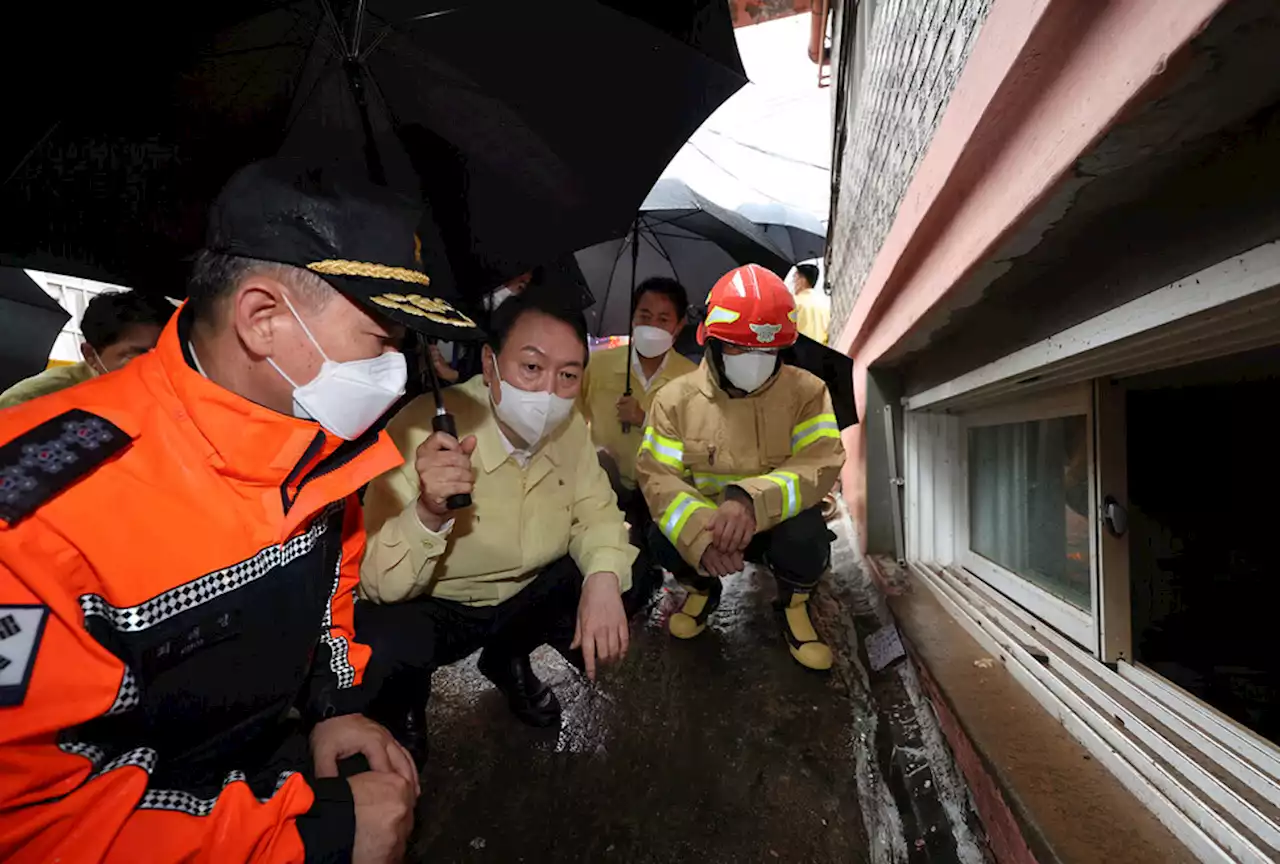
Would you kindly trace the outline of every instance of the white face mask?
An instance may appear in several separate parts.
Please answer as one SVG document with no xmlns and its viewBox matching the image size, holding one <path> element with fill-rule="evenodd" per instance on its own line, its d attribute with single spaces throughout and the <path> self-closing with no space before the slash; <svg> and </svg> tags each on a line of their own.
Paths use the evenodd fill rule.
<svg viewBox="0 0 1280 864">
<path fill-rule="evenodd" d="M 564 398 L 547 391 L 526 391 L 515 387 L 501 378 L 494 359 L 494 374 L 499 376 L 501 401 L 493 406 L 498 419 L 513 431 L 527 448 L 533 449 L 546 437 L 558 429 L 570 417 L 576 400 Z"/>
<path fill-rule="evenodd" d="M 756 352 L 749 352 L 735 355 L 723 354 L 723 363 L 726 376 L 734 387 L 748 393 L 753 392 L 764 384 L 774 373 L 779 357 L 775 354 Z"/>
<path fill-rule="evenodd" d="M 655 358 L 661 356 L 671 349 L 674 343 L 674 338 L 673 334 L 661 328 L 645 325 L 640 325 L 633 328 L 631 343 L 640 356 L 646 358 Z"/>
<path fill-rule="evenodd" d="M 404 394 L 407 381 L 407 368 L 403 355 L 399 353 L 384 353 L 376 357 L 356 361 L 336 362 L 329 359 L 285 295 L 285 303 L 323 359 L 322 365 L 315 379 L 299 387 L 270 357 L 267 362 L 293 387 L 293 408 L 295 417 L 315 420 L 327 431 L 344 440 L 354 440 L 366 431 Z"/>
</svg>

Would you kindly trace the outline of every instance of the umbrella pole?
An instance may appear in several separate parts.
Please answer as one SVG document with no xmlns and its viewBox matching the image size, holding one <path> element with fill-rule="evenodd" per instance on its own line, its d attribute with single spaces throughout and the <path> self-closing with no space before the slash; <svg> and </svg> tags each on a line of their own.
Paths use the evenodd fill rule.
<svg viewBox="0 0 1280 864">
<path fill-rule="evenodd" d="M 426 362 L 429 383 L 435 403 L 435 412 L 432 422 L 433 431 L 442 432 L 451 436 L 456 440 L 458 436 L 455 422 L 453 416 L 446 411 L 439 382 L 433 359 L 430 353 L 430 346 L 434 344 L 434 339 L 427 343 L 428 348 Z M 465 509 L 471 506 L 472 502 L 471 494 L 461 493 L 447 497 L 446 505 L 449 510 Z"/>
<path fill-rule="evenodd" d="M 631 242 L 631 255 L 632 263 L 630 293 L 630 306 L 634 306 L 637 283 L 638 258 L 639 250 L 639 216 L 638 214 L 633 226 Z M 632 350 L 631 341 L 633 337 L 634 325 L 634 313 L 629 316 L 628 329 L 628 354 L 626 362 L 626 383 L 624 395 L 629 398 L 632 394 Z M 622 433 L 630 433 L 630 423 L 622 422 Z"/>
</svg>

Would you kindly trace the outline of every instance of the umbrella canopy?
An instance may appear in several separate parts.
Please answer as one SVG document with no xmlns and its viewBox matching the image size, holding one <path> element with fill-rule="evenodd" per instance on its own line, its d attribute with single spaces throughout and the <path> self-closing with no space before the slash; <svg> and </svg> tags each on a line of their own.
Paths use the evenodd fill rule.
<svg viewBox="0 0 1280 864">
<path fill-rule="evenodd" d="M 764 229 L 767 236 L 795 262 L 824 257 L 826 244 L 826 228 L 817 217 L 806 211 L 776 202 L 749 202 L 737 206 L 736 211 Z"/>
<path fill-rule="evenodd" d="M 853 380 L 853 361 L 851 357 L 802 335 L 795 345 L 783 352 L 785 362 L 807 370 L 824 381 L 832 398 L 833 406 L 839 428 L 843 429 L 858 423 Z"/>
<path fill-rule="evenodd" d="M 692 304 L 700 304 L 717 279 L 735 267 L 754 262 L 784 276 L 793 262 L 765 234 L 763 230 L 739 214 L 719 206 L 701 196 L 677 179 L 660 179 L 645 200 L 629 234 L 579 251 L 576 258 L 596 303 L 587 310 L 588 325 L 596 336 L 627 333 L 631 323 L 631 287 L 652 276 L 674 277 L 686 287 Z M 632 252 L 636 252 L 636 265 L 633 273 Z"/>
<path fill-rule="evenodd" d="M 375 179 L 427 198 L 437 230 L 423 230 L 423 255 L 434 286 L 448 292 L 451 277 L 467 291 L 487 291 L 509 276 L 626 230 L 647 190 L 679 147 L 708 115 L 745 82 L 726 6 L 719 0 L 654 3 L 649 0 L 564 0 L 551 4 L 504 0 L 232 0 L 193 6 L 144 0 L 127 4 L 23 4 L 14 32 L 57 33 L 59 61 L 33 73 L 21 51 L 5 52 L 6 130 L 0 141 L 0 254 L 8 261 L 174 293 L 186 270 L 183 259 L 200 246 L 207 204 L 237 166 L 279 152 L 322 160 L 361 160 Z"/>
<path fill-rule="evenodd" d="M 60 331 L 70 318 L 69 313 L 21 269 L 0 267 L 0 391 L 45 369 L 51 349 Z"/>
</svg>

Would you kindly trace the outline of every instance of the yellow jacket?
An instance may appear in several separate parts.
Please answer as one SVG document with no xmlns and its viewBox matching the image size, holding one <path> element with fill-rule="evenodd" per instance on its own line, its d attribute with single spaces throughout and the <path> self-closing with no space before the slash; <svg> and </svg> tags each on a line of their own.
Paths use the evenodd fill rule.
<svg viewBox="0 0 1280 864">
<path fill-rule="evenodd" d="M 784 364 L 773 379 L 752 395 L 732 399 L 721 387 L 708 358 L 699 369 L 664 388 L 653 401 L 637 462 L 637 479 L 656 522 L 690 565 L 698 566 L 711 538 L 707 525 L 727 486 L 734 485 L 746 491 L 753 499 L 757 531 L 767 530 L 820 502 L 833 487 L 845 457 L 829 393 L 823 381 L 805 370 Z"/>
<path fill-rule="evenodd" d="M 795 294 L 797 313 L 797 327 L 800 333 L 824 345 L 828 344 L 831 313 L 829 297 L 823 291 L 813 288 Z"/>
<path fill-rule="evenodd" d="M 56 392 L 91 379 L 95 375 L 85 362 L 51 367 L 36 375 L 18 382 L 0 394 L 0 409 L 8 408 L 50 393 Z"/>
<path fill-rule="evenodd" d="M 368 543 L 361 571 L 361 593 L 367 599 L 385 604 L 423 595 L 479 606 L 495 605 L 512 597 L 532 581 L 540 569 L 568 553 L 586 576 L 596 572 L 615 572 L 626 591 L 637 550 L 629 544 L 624 518 L 578 412 L 537 450 L 523 469 L 511 454 L 497 424 L 483 377 L 478 375 L 463 384 L 444 390 L 445 405 L 455 418 L 460 438 L 475 434 L 478 444 L 471 458 L 476 476 L 472 507 L 455 513 L 452 529 L 434 533 L 422 526 L 415 508 L 421 485 L 414 466 L 417 447 L 431 434 L 435 403 L 429 395 L 415 399 L 394 417 L 387 428 L 406 462 L 370 484 L 364 504 Z"/>
<path fill-rule="evenodd" d="M 635 486 L 635 457 L 643 435 L 643 428 L 634 426 L 624 434 L 616 412 L 616 402 L 625 392 L 629 346 L 620 346 L 594 353 L 584 376 L 579 404 L 590 426 L 592 439 L 596 446 L 610 450 L 617 459 L 620 475 L 629 486 Z M 634 368 L 632 374 L 632 393 L 647 415 L 654 396 L 662 386 L 679 377 L 696 370 L 697 366 L 682 355 L 671 349 L 646 390 Z"/>
</svg>

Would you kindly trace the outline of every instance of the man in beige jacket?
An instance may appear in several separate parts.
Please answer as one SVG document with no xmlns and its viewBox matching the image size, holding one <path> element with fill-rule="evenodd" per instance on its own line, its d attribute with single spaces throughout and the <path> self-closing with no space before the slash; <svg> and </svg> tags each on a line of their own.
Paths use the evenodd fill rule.
<svg viewBox="0 0 1280 864">
<path fill-rule="evenodd" d="M 368 539 L 357 610 L 357 633 L 374 650 L 366 685 L 378 691 L 369 714 L 392 729 L 420 760 L 426 754 L 422 726 L 432 671 L 483 649 L 478 668 L 504 693 L 515 716 L 533 726 L 557 724 L 561 712 L 555 694 L 532 673 L 528 654 L 538 646 L 549 643 L 594 679 L 597 663 L 619 660 L 628 650 L 628 614 L 642 606 L 653 589 L 644 564 L 635 566 L 644 584 L 630 591 L 637 550 L 629 544 L 624 519 L 581 415 L 574 409 L 587 359 L 586 329 L 580 313 L 560 310 L 548 296 L 531 291 L 506 300 L 491 319 L 489 344 L 483 351 L 483 374 L 444 392 L 445 408 L 456 417 L 458 437 L 432 431 L 435 400 L 423 395 L 403 409 L 387 427 L 407 461 L 371 484 L 365 502 Z M 449 511 L 448 498 L 461 492 L 472 495 L 473 506 Z"/>
</svg>

